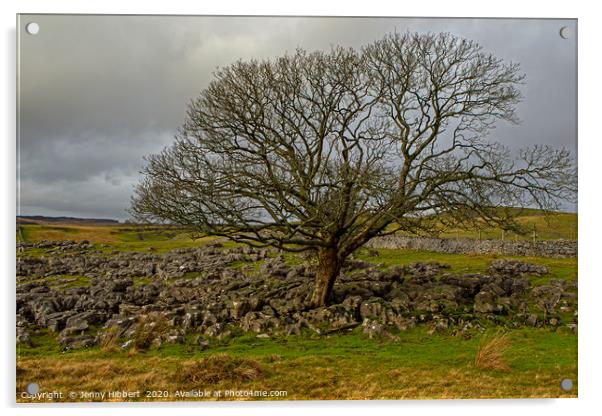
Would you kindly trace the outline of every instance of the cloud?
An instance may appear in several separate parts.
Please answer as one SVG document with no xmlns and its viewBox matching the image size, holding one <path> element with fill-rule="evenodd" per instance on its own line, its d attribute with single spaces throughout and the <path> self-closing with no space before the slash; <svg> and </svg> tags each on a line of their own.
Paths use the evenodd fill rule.
<svg viewBox="0 0 602 416">
<path fill-rule="evenodd" d="M 130 196 L 145 155 L 156 152 L 170 143 L 177 128 L 184 121 L 186 104 L 208 84 L 215 69 L 238 60 L 272 58 L 301 47 L 309 50 L 329 48 L 334 45 L 360 47 L 392 31 L 449 32 L 478 41 L 487 50 L 509 61 L 519 62 L 527 76 L 523 91 L 526 100 L 519 106 L 520 126 L 500 125 L 492 135 L 512 147 L 540 143 L 548 143 L 576 150 L 576 39 L 564 40 L 557 34 L 561 26 L 568 26 L 576 34 L 576 22 L 572 20 L 486 19 L 449 19 L 252 17 L 101 16 L 25 15 L 21 17 L 21 27 L 31 20 L 39 23 L 41 30 L 35 37 L 20 32 L 19 62 L 20 120 L 19 164 L 20 170 L 20 213 L 25 214 L 99 216 L 125 219 Z"/>
</svg>

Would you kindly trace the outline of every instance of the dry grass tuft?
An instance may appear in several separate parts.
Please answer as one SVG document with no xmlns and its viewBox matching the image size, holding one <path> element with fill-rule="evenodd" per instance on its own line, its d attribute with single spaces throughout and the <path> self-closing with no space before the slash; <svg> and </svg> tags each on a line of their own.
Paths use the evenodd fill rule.
<svg viewBox="0 0 602 416">
<path fill-rule="evenodd" d="M 191 363 L 186 363 L 179 368 L 178 374 L 181 382 L 195 384 L 217 384 L 224 381 L 238 381 L 242 382 L 256 380 L 263 376 L 263 372 L 259 363 L 253 360 L 230 356 L 226 354 L 216 354 Z"/>
<path fill-rule="evenodd" d="M 138 322 L 133 335 L 133 343 L 136 349 L 144 351 L 151 347 L 154 340 L 161 337 L 161 335 L 165 334 L 169 328 L 168 322 L 164 315 L 160 313 L 150 313 L 145 316 L 141 316 Z"/>
<path fill-rule="evenodd" d="M 280 355 L 276 354 L 272 354 L 266 357 L 268 363 L 271 363 L 276 362 L 281 360 L 282 358 Z"/>
<path fill-rule="evenodd" d="M 475 357 L 475 366 L 480 369 L 485 370 L 510 371 L 510 369 L 504 358 L 504 354 L 510 345 L 510 341 L 506 333 L 497 333 L 490 336 L 483 336 Z"/>
<path fill-rule="evenodd" d="M 112 327 L 107 329 L 100 332 L 98 337 L 100 349 L 104 352 L 112 352 L 116 350 L 118 346 L 120 333 L 119 328 Z"/>
<path fill-rule="evenodd" d="M 16 374 L 17 378 L 25 376 L 27 374 L 28 370 L 21 365 L 20 365 L 18 361 L 17 360 L 16 367 Z"/>
</svg>

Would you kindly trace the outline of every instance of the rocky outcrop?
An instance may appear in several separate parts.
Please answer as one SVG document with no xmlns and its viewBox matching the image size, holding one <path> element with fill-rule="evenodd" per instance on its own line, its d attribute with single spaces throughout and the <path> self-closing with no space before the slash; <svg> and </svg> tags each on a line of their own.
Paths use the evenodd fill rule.
<svg viewBox="0 0 602 416">
<path fill-rule="evenodd" d="M 85 241 L 80 243 L 68 242 L 60 242 L 54 247 L 51 242 L 44 242 L 33 244 L 23 243 L 17 244 L 17 249 L 32 248 L 42 248 L 47 249 L 46 256 L 37 257 L 19 256 L 17 260 L 17 277 L 26 276 L 78 275 L 93 278 L 101 277 L 105 279 L 114 280 L 126 277 L 130 278 L 147 277 L 163 280 L 181 278 L 188 274 L 203 273 L 223 269 L 226 265 L 238 262 L 254 262 L 267 259 L 268 249 L 256 250 L 246 246 L 230 250 L 222 251 L 220 244 L 214 244 L 202 249 L 177 249 L 165 254 L 160 254 L 152 252 L 128 252 L 93 250 L 91 245 Z"/>
<path fill-rule="evenodd" d="M 212 337 L 221 338 L 243 332 L 253 332 L 264 338 L 273 334 L 298 334 L 305 330 L 323 334 L 361 327 L 370 337 L 387 336 L 391 332 L 426 325 L 434 331 L 463 330 L 490 321 L 511 326 L 534 325 L 576 325 L 576 319 L 566 322 L 566 316 L 576 312 L 576 287 L 563 281 L 554 281 L 549 285 L 532 288 L 527 276 L 547 274 L 547 269 L 532 264 L 502 260 L 492 263 L 486 274 L 452 274 L 446 265 L 438 263 L 419 263 L 382 269 L 373 264 L 355 260 L 348 262 L 334 287 L 333 298 L 329 306 L 311 309 L 307 304 L 316 268 L 311 262 L 289 266 L 277 252 L 243 247 L 226 249 L 217 245 L 200 248 L 174 250 L 168 253 L 106 253 L 76 244 L 51 246 L 49 255 L 38 257 L 19 256 L 17 272 L 17 341 L 27 344 L 30 328 L 46 328 L 57 333 L 64 349 L 81 348 L 99 343 L 113 342 L 124 348 L 132 346 L 143 348 L 184 340 L 187 334 L 193 334 L 199 346 Z M 55 284 L 57 275 L 79 275 L 87 278 L 87 285 Z"/>
</svg>

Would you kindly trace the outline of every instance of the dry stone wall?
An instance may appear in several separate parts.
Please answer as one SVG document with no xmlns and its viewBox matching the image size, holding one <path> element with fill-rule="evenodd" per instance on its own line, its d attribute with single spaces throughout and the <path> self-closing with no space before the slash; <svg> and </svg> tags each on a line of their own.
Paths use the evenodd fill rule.
<svg viewBox="0 0 602 416">
<path fill-rule="evenodd" d="M 456 239 L 389 236 L 374 238 L 367 245 L 372 248 L 425 250 L 444 253 L 465 254 L 489 254 L 563 258 L 577 257 L 578 241 L 570 240 L 513 241 L 491 240 Z"/>
</svg>

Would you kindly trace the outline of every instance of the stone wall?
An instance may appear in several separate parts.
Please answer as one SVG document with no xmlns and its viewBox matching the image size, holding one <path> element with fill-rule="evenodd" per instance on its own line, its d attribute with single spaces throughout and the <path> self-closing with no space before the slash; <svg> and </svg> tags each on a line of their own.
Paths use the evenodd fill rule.
<svg viewBox="0 0 602 416">
<path fill-rule="evenodd" d="M 573 240 L 543 240 L 537 241 L 487 240 L 440 238 L 406 237 L 397 236 L 387 236 L 375 238 L 366 245 L 372 248 L 401 249 L 410 249 L 459 254 L 491 254 L 563 258 L 577 257 L 578 242 Z"/>
</svg>

